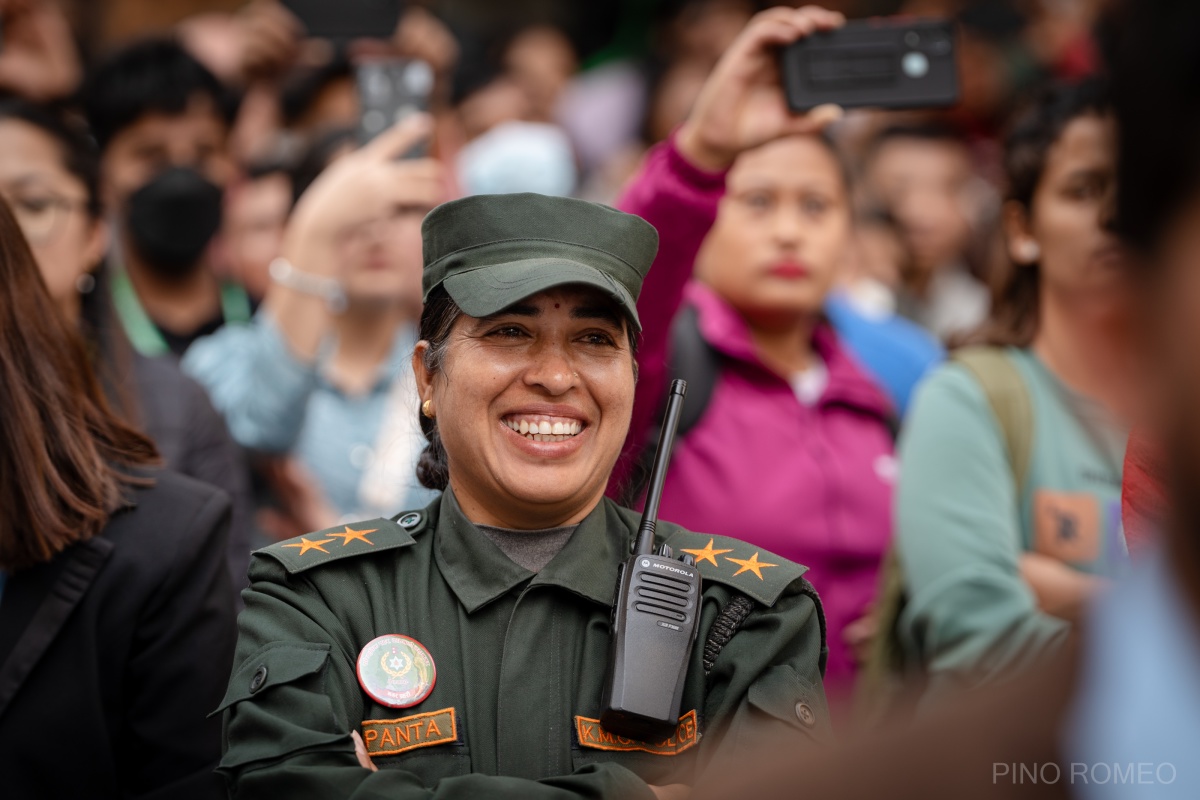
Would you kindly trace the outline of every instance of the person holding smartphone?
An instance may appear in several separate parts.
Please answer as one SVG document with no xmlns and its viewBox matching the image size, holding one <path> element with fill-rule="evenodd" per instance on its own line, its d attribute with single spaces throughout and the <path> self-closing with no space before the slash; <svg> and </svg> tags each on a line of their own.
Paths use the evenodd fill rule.
<svg viewBox="0 0 1200 800">
<path fill-rule="evenodd" d="M 414 398 L 416 389 L 406 360 L 417 340 L 416 322 L 420 312 L 420 220 L 446 196 L 444 169 L 433 159 L 395 160 L 429 135 L 430 119 L 419 115 L 361 149 L 336 158 L 299 200 L 285 228 L 282 257 L 271 263 L 272 285 L 254 319 L 195 342 L 183 360 L 183 368 L 206 387 L 240 445 L 262 453 L 293 456 L 298 464 L 289 482 L 303 487 L 309 528 L 331 524 L 341 517 L 388 513 L 429 502 L 433 493 L 418 485 L 412 471 L 420 451 L 420 433 L 410 416 L 392 410 Z M 363 497 L 363 478 L 384 459 L 399 466 L 387 472 L 394 484 L 381 501 Z"/>
<path fill-rule="evenodd" d="M 831 698 L 848 695 L 856 674 L 857 646 L 870 636 L 868 613 L 875 595 L 879 563 L 891 536 L 891 503 L 894 468 L 890 402 L 848 352 L 822 311 L 852 237 L 852 215 L 847 175 L 833 145 L 812 121 L 837 115 L 829 107 L 804 117 L 789 112 L 774 52 L 809 17 L 789 9 L 772 9 L 757 16 L 715 69 L 686 121 L 671 139 L 653 149 L 617 206 L 654 223 L 665 239 L 639 304 L 647 323 L 639 358 L 640 373 L 632 433 L 612 487 L 626 497 L 668 384 L 667 365 L 681 352 L 701 355 L 709 365 L 709 397 L 694 392 L 691 402 L 703 404 L 700 418 L 681 436 L 668 473 L 662 516 L 695 528 L 737 537 L 809 565 L 828 614 L 830 654 L 825 686 Z M 737 570 L 736 563 L 718 559 L 723 569 Z"/>
</svg>

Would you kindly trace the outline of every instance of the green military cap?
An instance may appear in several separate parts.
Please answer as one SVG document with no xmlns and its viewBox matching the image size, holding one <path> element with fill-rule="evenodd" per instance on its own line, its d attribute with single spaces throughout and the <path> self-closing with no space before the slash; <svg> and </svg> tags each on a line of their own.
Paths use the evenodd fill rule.
<svg viewBox="0 0 1200 800">
<path fill-rule="evenodd" d="M 442 284 L 463 312 L 475 317 L 489 316 L 541 291 L 566 284 L 581 284 L 598 288 L 611 296 L 640 331 L 635 301 L 657 251 L 658 235 L 652 226 L 640 218 L 603 205 L 580 200 L 527 193 L 477 195 L 442 204 L 429 213 L 422 225 L 424 263 L 423 295 L 426 302 L 433 289 Z"/>
</svg>

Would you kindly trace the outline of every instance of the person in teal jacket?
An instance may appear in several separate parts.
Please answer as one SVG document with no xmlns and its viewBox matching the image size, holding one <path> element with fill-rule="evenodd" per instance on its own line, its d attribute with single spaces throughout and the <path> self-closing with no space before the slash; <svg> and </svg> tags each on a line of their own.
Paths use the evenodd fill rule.
<svg viewBox="0 0 1200 800">
<path fill-rule="evenodd" d="M 927 701 L 950 687 L 974 686 L 1008 676 L 1063 642 L 1088 597 L 1119 569 L 1127 556 L 1120 513 L 1121 470 L 1127 433 L 1128 391 L 1134 383 L 1127 322 L 1129 300 L 1127 264 L 1108 224 L 1114 185 L 1114 130 L 1102 88 L 1089 84 L 1050 91 L 1020 118 L 1008 138 L 1006 156 L 1009 192 L 1003 215 L 1009 265 L 995 295 L 992 316 L 972 341 L 985 346 L 954 357 L 919 387 L 900 446 L 900 476 L 897 499 L 897 546 L 909 598 L 897 626 L 907 661 L 919 663 L 928 678 Z"/>
</svg>

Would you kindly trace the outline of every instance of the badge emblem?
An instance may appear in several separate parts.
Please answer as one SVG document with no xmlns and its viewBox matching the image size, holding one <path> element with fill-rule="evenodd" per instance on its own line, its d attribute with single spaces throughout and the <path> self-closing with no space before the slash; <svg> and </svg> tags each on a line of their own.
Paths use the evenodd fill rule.
<svg viewBox="0 0 1200 800">
<path fill-rule="evenodd" d="M 422 702 L 432 691 L 436 682 L 436 667 L 428 650 L 419 641 L 404 635 L 390 634 L 374 638 L 359 653 L 356 670 L 360 684 L 365 693 L 382 705 L 392 708 L 407 708 Z"/>
</svg>

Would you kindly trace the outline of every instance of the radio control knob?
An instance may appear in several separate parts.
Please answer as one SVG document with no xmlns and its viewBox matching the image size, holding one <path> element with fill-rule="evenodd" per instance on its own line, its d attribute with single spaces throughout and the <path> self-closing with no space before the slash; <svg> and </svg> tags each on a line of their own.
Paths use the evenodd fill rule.
<svg viewBox="0 0 1200 800">
<path fill-rule="evenodd" d="M 682 556 L 681 561 L 685 566 L 694 567 L 696 566 L 696 561 L 694 556 L 690 554 L 686 554 Z"/>
</svg>

